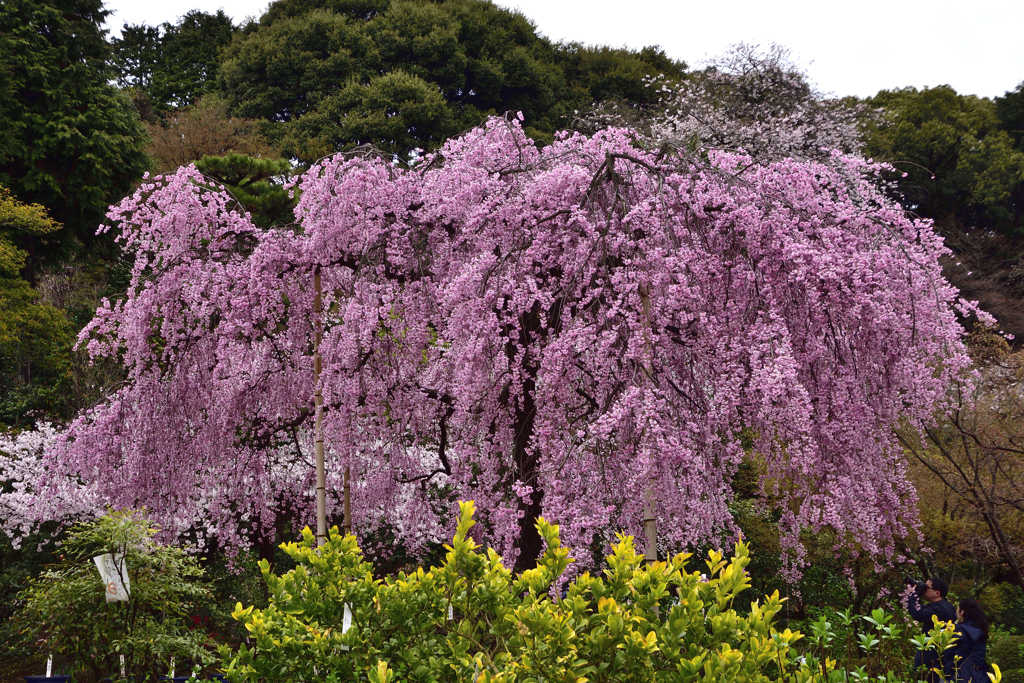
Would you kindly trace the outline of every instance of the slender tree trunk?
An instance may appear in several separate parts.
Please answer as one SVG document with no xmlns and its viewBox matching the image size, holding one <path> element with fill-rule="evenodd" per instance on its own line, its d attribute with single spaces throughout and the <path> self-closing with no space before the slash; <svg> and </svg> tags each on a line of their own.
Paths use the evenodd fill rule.
<svg viewBox="0 0 1024 683">
<path fill-rule="evenodd" d="M 654 510 L 654 488 L 648 487 L 644 494 L 644 511 L 643 526 L 646 544 L 645 553 L 645 561 L 650 565 L 658 560 L 657 544 L 657 522 Z M 650 319 L 651 311 L 650 292 L 648 284 L 644 283 L 637 288 L 641 299 L 644 316 L 644 342 L 648 352 L 647 364 L 645 370 L 647 377 L 652 380 L 654 375 L 653 364 L 654 351 L 651 336 L 651 323 Z"/>
<path fill-rule="evenodd" d="M 653 502 L 654 494 L 652 488 L 645 491 L 643 524 L 645 536 L 645 560 L 648 564 L 652 564 L 658 560 L 656 519 Z"/>
<path fill-rule="evenodd" d="M 353 531 L 353 524 L 351 508 L 351 476 L 350 467 L 346 466 L 344 472 L 343 495 L 344 523 L 344 531 L 346 535 L 352 535 Z"/>
<path fill-rule="evenodd" d="M 540 328 L 539 305 L 532 312 L 521 317 L 520 324 L 520 345 L 525 351 L 521 363 L 526 377 L 522 386 L 522 401 L 515 409 L 514 420 L 514 441 L 513 445 L 514 479 L 535 489 L 528 504 L 519 501 L 520 516 L 519 553 L 515 566 L 516 571 L 520 572 L 534 567 L 543 550 L 543 541 L 535 526 L 542 513 L 543 491 L 538 487 L 539 473 L 538 455 L 530 448 L 534 427 L 536 412 L 534 396 L 538 366 L 529 350 Z"/>
<path fill-rule="evenodd" d="M 529 445 L 533 432 L 536 412 L 533 393 L 535 388 L 535 382 L 532 377 L 523 383 L 524 394 L 521 407 L 516 410 L 513 460 L 515 464 L 515 479 L 534 488 L 529 504 L 519 501 L 520 515 L 519 554 L 515 567 L 520 572 L 534 567 L 543 550 L 543 541 L 535 526 L 542 513 L 542 504 L 543 492 L 538 486 L 538 457 L 530 450 Z"/>
<path fill-rule="evenodd" d="M 322 417 L 323 409 L 323 398 L 320 384 L 321 366 L 320 346 L 322 335 L 322 292 L 320 267 L 317 267 L 314 274 L 314 381 L 315 442 L 316 510 L 316 539 L 318 547 L 324 545 L 327 537 L 326 508 L 325 464 Z"/>
</svg>

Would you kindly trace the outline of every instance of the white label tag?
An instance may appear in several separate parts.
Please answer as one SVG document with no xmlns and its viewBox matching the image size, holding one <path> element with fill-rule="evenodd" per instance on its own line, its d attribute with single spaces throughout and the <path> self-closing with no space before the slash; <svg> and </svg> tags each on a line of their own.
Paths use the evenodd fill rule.
<svg viewBox="0 0 1024 683">
<path fill-rule="evenodd" d="M 130 582 L 123 554 L 118 553 L 113 555 L 107 553 L 93 558 L 101 576 L 105 589 L 106 602 L 128 601 L 130 590 Z"/>
<path fill-rule="evenodd" d="M 447 613 L 447 618 L 449 621 L 453 620 L 453 607 L 450 603 L 448 606 Z"/>
<path fill-rule="evenodd" d="M 51 653 L 48 658 L 46 668 L 46 677 L 48 678 L 52 677 L 52 669 L 53 657 Z"/>
<path fill-rule="evenodd" d="M 343 617 L 342 634 L 346 633 L 351 628 L 352 622 L 352 615 L 351 608 L 349 603 L 345 603 L 344 608 Z M 350 647 L 347 645 L 341 645 L 340 648 L 343 651 L 349 651 Z"/>
<path fill-rule="evenodd" d="M 126 677 L 125 658 L 123 654 L 120 657 L 120 674 L 122 678 Z"/>
<path fill-rule="evenodd" d="M 170 661 L 169 673 L 168 677 L 173 679 L 175 676 L 175 660 L 173 656 Z"/>
</svg>

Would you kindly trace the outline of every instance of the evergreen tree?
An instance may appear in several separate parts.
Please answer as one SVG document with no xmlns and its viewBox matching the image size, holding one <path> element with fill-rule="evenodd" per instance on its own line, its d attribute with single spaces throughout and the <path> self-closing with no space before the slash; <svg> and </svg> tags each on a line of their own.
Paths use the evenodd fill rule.
<svg viewBox="0 0 1024 683">
<path fill-rule="evenodd" d="M 995 98 L 996 112 L 1002 128 L 1012 138 L 1017 151 L 1024 153 L 1024 81 L 1012 91 L 1008 92 L 1002 97 Z M 1019 235 L 1024 234 L 1024 172 L 1013 186 L 1008 199 L 1005 203 L 1011 214 L 1012 232 Z"/>
<path fill-rule="evenodd" d="M 0 180 L 21 201 L 41 204 L 65 227 L 56 240 L 44 246 L 35 235 L 18 235 L 18 240 L 28 254 L 26 274 L 30 282 L 34 280 L 34 266 L 42 259 L 67 252 L 80 241 L 91 241 L 110 204 L 124 196 L 149 165 L 145 156 L 145 131 L 128 98 L 108 83 L 111 73 L 106 64 L 110 53 L 100 26 L 107 14 L 100 0 L 5 0 L 0 6 L 0 73 L 7 73 L 7 96 L 0 99 L 0 129 L 7 132 L 0 168 Z"/>
<path fill-rule="evenodd" d="M 540 141 L 550 142 L 555 131 L 570 126 L 578 110 L 587 109 L 596 98 L 627 98 L 648 101 L 657 96 L 644 85 L 646 78 L 660 74 L 680 76 L 686 65 L 668 59 L 660 50 L 650 47 L 639 53 L 571 44 L 558 47 L 537 33 L 536 27 L 523 14 L 503 9 L 486 0 L 401 0 L 391 3 L 368 0 L 280 0 L 272 4 L 260 20 L 242 28 L 243 36 L 226 49 L 218 81 L 234 115 L 267 121 L 265 132 L 286 154 L 308 163 L 330 153 L 369 143 L 404 157 L 418 147 L 430 152 L 454 134 L 475 126 L 489 113 L 523 112 L 527 132 Z"/>
<path fill-rule="evenodd" d="M 1001 126 L 1013 139 L 1017 149 L 1024 149 L 1024 82 L 1022 82 L 1012 91 L 1006 92 L 1004 96 L 995 98 L 996 110 Z"/>
<path fill-rule="evenodd" d="M 175 24 L 165 23 L 160 27 L 127 24 L 122 28 L 121 37 L 111 40 L 112 54 L 111 64 L 115 72 L 118 85 L 123 88 L 136 88 L 143 91 L 158 112 L 195 105 L 200 98 L 216 90 L 216 75 L 221 51 L 231 41 L 235 28 L 230 18 L 221 9 L 214 14 L 193 10 L 188 12 Z"/>
<path fill-rule="evenodd" d="M 222 186 L 248 211 L 254 224 L 265 227 L 295 222 L 293 211 L 295 200 L 284 184 L 292 177 L 293 167 L 286 159 L 265 159 L 232 152 L 223 156 L 206 156 L 195 162 L 196 168 L 217 185 Z"/>
<path fill-rule="evenodd" d="M 948 85 L 919 90 L 912 88 L 881 92 L 868 101 L 869 105 L 885 108 L 884 120 L 868 132 L 865 153 L 877 159 L 890 162 L 907 175 L 899 181 L 898 188 L 906 207 L 921 215 L 939 220 L 955 219 L 961 226 L 995 229 L 1010 233 L 1020 229 L 1019 216 L 1015 227 L 1012 199 L 1014 191 L 1024 180 L 1024 153 L 1014 148 L 1013 141 L 1001 124 L 996 104 L 987 99 L 959 94 Z"/>
<path fill-rule="evenodd" d="M 159 58 L 152 85 L 152 99 L 158 108 L 190 106 L 203 96 L 216 91 L 216 75 L 221 51 L 230 43 L 235 28 L 230 18 L 221 9 L 214 14 L 194 10 L 185 14 L 177 24 L 164 24 Z"/>
<path fill-rule="evenodd" d="M 155 70 L 160 59 L 162 40 L 159 28 L 145 25 L 136 25 L 124 24 L 120 37 L 115 39 L 111 43 L 113 49 L 111 64 L 115 72 L 117 85 L 122 88 L 136 88 L 148 92 L 152 85 Z"/>
</svg>

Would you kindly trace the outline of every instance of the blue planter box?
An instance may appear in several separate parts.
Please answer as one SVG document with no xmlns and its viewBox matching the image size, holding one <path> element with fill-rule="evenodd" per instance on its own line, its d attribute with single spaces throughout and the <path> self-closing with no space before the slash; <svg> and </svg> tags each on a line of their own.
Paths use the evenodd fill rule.
<svg viewBox="0 0 1024 683">
<path fill-rule="evenodd" d="M 72 677 L 69 675 L 53 676 L 38 675 L 34 676 L 27 676 L 23 677 L 26 683 L 67 683 Z"/>
</svg>

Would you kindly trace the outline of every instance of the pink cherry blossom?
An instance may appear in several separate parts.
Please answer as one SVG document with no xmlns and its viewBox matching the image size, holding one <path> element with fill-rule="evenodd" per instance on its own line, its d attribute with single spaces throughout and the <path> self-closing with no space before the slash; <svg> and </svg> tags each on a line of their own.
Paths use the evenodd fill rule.
<svg viewBox="0 0 1024 683">
<path fill-rule="evenodd" d="M 563 539 L 583 562 L 618 530 L 640 535 L 644 496 L 650 494 L 665 548 L 715 540 L 732 531 L 730 482 L 744 458 L 760 467 L 764 492 L 785 500 L 784 538 L 798 566 L 800 529 L 830 527 L 869 554 L 883 555 L 916 524 L 914 492 L 891 428 L 896 422 L 923 423 L 947 404 L 947 387 L 968 368 L 955 311 L 971 309 L 941 277 L 938 258 L 948 253 L 928 222 L 909 218 L 872 185 L 874 165 L 838 154 L 824 163 L 786 159 L 764 164 L 732 152 L 710 152 L 708 163 L 639 151 L 628 130 L 563 135 L 539 150 L 514 118 L 492 119 L 407 170 L 370 156 L 330 158 L 314 166 L 298 182 L 297 226 L 259 230 L 227 195 L 210 189 L 193 167 L 150 182 L 109 212 L 136 264 L 127 298 L 103 305 L 80 339 L 94 356 L 117 355 L 128 366 L 129 381 L 104 404 L 78 418 L 46 453 L 38 497 L 74 476 L 93 497 L 115 506 L 145 506 L 170 534 L 196 529 L 233 548 L 255 543 L 288 525 L 313 524 L 313 271 L 321 269 L 324 294 L 323 374 L 329 515 L 339 521 L 342 471 L 352 470 L 355 529 L 362 535 L 385 525 L 413 551 L 449 534 L 456 499 L 476 500 L 482 537 L 511 560 L 530 561 L 540 546 L 531 524 L 539 513 L 561 526 Z"/>
</svg>

